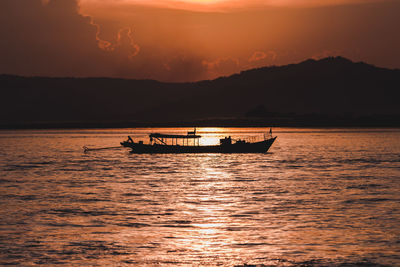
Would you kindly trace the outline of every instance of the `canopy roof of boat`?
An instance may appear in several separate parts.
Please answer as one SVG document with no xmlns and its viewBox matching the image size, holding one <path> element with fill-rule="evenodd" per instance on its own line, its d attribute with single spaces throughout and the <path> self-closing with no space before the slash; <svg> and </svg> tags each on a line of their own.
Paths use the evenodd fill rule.
<svg viewBox="0 0 400 267">
<path fill-rule="evenodd" d="M 194 139 L 201 138 L 201 136 L 199 135 L 194 134 L 180 135 L 175 135 L 163 134 L 157 133 L 153 133 L 148 136 L 151 138 L 163 138 L 180 139 Z"/>
</svg>

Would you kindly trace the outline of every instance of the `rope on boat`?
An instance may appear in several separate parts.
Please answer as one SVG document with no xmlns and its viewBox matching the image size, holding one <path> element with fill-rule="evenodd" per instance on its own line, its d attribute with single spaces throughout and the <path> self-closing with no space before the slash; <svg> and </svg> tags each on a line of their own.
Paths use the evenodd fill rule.
<svg viewBox="0 0 400 267">
<path fill-rule="evenodd" d="M 92 151 L 106 150 L 109 149 L 119 149 L 124 147 L 122 146 L 112 147 L 96 148 L 89 148 L 85 146 L 82 148 L 84 149 L 84 153 Z"/>
</svg>

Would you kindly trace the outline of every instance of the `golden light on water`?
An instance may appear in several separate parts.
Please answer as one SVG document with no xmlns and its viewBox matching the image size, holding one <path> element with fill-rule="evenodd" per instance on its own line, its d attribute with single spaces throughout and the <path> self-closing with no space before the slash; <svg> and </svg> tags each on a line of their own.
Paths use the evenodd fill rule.
<svg viewBox="0 0 400 267">
<path fill-rule="evenodd" d="M 198 157 L 189 159 L 194 160 L 193 164 L 198 165 L 200 171 L 196 176 L 192 178 L 193 184 L 189 190 L 195 192 L 201 192 L 194 194 L 186 194 L 186 207 L 188 211 L 186 215 L 190 218 L 194 218 L 191 225 L 194 226 L 183 233 L 183 238 L 175 246 L 186 247 L 189 251 L 205 253 L 211 258 L 219 254 L 221 250 L 227 249 L 234 241 L 231 235 L 227 235 L 225 230 L 229 228 L 231 220 L 227 215 L 231 206 L 240 200 L 235 196 L 220 196 L 217 192 L 228 190 L 234 186 L 232 175 L 228 172 L 220 169 L 216 165 L 219 161 L 218 156 L 214 155 L 206 155 L 198 159 Z M 228 253 L 232 253 L 232 249 L 228 249 Z M 192 255 L 184 255 L 190 259 Z"/>
<path fill-rule="evenodd" d="M 204 4 L 213 4 L 221 2 L 225 2 L 227 1 L 215 0 L 182 0 L 180 1 L 175 1 L 178 2 L 185 2 L 189 3 Z"/>
<path fill-rule="evenodd" d="M 399 131 L 377 132 L 316 129 L 275 129 L 280 141 L 267 154 L 131 155 L 127 150 L 104 150 L 83 154 L 81 149 L 83 145 L 103 146 L 107 144 L 116 144 L 128 135 L 135 139 L 147 140 L 149 131 L 171 134 L 185 134 L 194 128 L 154 129 L 85 130 L 39 131 L 2 133 L 2 147 L 5 153 L 6 170 L 3 191 L 2 225 L 8 225 L 0 231 L 5 237 L 0 252 L 11 257 L 0 258 L 0 265 L 29 265 L 42 263 L 46 265 L 79 265 L 198 266 L 232 266 L 237 265 L 298 266 L 316 262 L 316 266 L 349 265 L 356 263 L 398 265 L 398 248 L 397 244 L 399 215 L 392 210 L 398 210 L 398 170 L 395 166 L 399 149 Z M 198 128 L 197 133 L 208 138 L 250 136 L 266 131 L 260 128 Z"/>
<path fill-rule="evenodd" d="M 219 143 L 220 135 L 227 129 L 216 127 L 206 127 L 202 128 L 198 128 L 197 130 L 197 134 L 201 135 L 202 137 L 200 140 L 200 145 L 206 145 L 204 146 L 211 145 L 218 145 Z"/>
<path fill-rule="evenodd" d="M 212 145 L 217 145 L 219 141 L 219 138 L 217 137 L 205 137 L 200 140 L 200 145 L 205 145 L 203 146 Z"/>
<path fill-rule="evenodd" d="M 197 131 L 199 134 L 204 133 L 217 133 L 226 132 L 227 129 L 222 128 L 218 127 L 201 127 L 203 128 L 198 128 Z"/>
</svg>

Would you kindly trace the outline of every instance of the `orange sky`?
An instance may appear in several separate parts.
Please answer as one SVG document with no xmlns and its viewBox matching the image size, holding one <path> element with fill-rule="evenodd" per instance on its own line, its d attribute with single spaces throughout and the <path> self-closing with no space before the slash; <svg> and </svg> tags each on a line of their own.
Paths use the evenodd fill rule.
<svg viewBox="0 0 400 267">
<path fill-rule="evenodd" d="M 228 0 L 191 0 L 81 0 L 78 4 L 77 0 L 0 0 L 0 73 L 51 76 L 98 76 L 136 78 L 148 78 L 166 81 L 191 81 L 214 78 L 256 67 L 294 63 L 308 58 L 341 55 L 356 61 L 363 61 L 383 67 L 400 68 L 400 36 L 397 31 L 400 24 L 400 1 L 380 0 Z"/>
<path fill-rule="evenodd" d="M 218 11 L 223 12 L 240 9 L 257 8 L 261 8 L 269 6 L 303 7 L 318 6 L 325 6 L 366 3 L 381 2 L 387 2 L 387 0 L 151 0 L 153 1 L 145 0 L 81 0 L 81 5 L 88 7 L 95 5 L 139 5 L 143 5 L 162 8 L 183 9 L 195 11 Z"/>
</svg>

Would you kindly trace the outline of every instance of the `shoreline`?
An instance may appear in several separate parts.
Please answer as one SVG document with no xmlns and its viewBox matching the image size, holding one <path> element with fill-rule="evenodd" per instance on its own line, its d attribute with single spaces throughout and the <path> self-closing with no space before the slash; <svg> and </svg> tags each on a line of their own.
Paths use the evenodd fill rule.
<svg viewBox="0 0 400 267">
<path fill-rule="evenodd" d="M 400 118 L 398 119 L 393 118 L 389 120 L 372 120 L 366 121 L 362 120 L 330 121 L 306 121 L 302 120 L 294 121 L 285 121 L 285 122 L 273 120 L 243 120 L 239 119 L 229 120 L 208 120 L 196 121 L 174 122 L 90 122 L 52 122 L 6 123 L 0 124 L 0 130 L 19 130 L 52 129 L 104 129 L 127 128 L 157 128 L 202 127 L 228 127 L 232 128 L 251 127 L 270 128 L 268 127 L 299 128 L 400 128 Z"/>
</svg>

